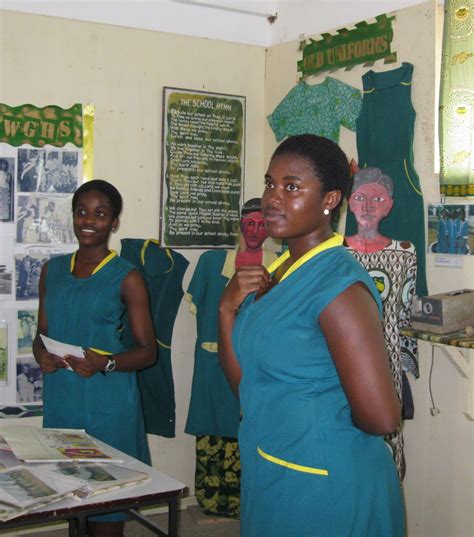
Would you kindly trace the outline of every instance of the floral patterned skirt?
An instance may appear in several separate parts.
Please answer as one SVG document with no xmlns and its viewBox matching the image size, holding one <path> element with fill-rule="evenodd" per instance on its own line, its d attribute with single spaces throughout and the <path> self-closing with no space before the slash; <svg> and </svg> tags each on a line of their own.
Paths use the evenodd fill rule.
<svg viewBox="0 0 474 537">
<path fill-rule="evenodd" d="M 240 518 L 240 454 L 237 440 L 233 438 L 206 435 L 196 437 L 196 459 L 195 492 L 198 503 L 205 514 L 233 518 Z"/>
</svg>

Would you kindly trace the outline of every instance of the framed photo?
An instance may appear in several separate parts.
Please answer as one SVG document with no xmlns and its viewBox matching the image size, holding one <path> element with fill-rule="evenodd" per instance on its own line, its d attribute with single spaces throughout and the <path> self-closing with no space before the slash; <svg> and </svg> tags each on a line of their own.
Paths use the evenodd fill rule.
<svg viewBox="0 0 474 537">
<path fill-rule="evenodd" d="M 16 284 L 16 301 L 35 300 L 39 298 L 39 281 L 42 265 L 50 259 L 50 254 L 46 252 L 29 252 L 25 253 L 20 253 L 15 255 Z"/>
<path fill-rule="evenodd" d="M 0 320 L 0 384 L 6 384 L 8 380 L 8 358 L 9 352 L 8 329 L 8 323 Z"/>
<path fill-rule="evenodd" d="M 19 355 L 32 354 L 32 344 L 36 333 L 38 314 L 37 310 L 18 310 L 17 315 L 17 351 Z"/>
<path fill-rule="evenodd" d="M 10 300 L 14 298 L 13 293 L 13 274 L 14 270 L 13 257 L 13 247 L 14 241 L 13 237 L 2 236 L 0 242 L 0 300 Z"/>
<path fill-rule="evenodd" d="M 428 213 L 427 217 L 428 227 L 428 253 L 435 254 L 466 255 L 474 255 L 474 250 L 473 234 L 474 230 L 474 204 L 444 204 L 438 203 L 428 205 Z"/>
<path fill-rule="evenodd" d="M 179 248 L 227 248 L 236 246 L 239 235 L 239 212 L 243 195 L 245 147 L 245 97 L 175 88 L 165 87 L 163 93 L 163 130 L 160 226 L 161 245 Z"/>
<path fill-rule="evenodd" d="M 16 401 L 18 404 L 37 403 L 41 403 L 43 396 L 43 378 L 41 370 L 33 357 L 18 357 L 16 364 L 16 388 L 17 396 Z"/>
<path fill-rule="evenodd" d="M 76 241 L 73 230 L 71 203 L 71 196 L 57 196 L 53 197 L 39 194 L 31 194 L 18 196 L 17 221 L 17 235 L 16 239 L 18 244 L 71 244 Z"/>
<path fill-rule="evenodd" d="M 14 205 L 15 183 L 14 179 L 15 175 L 15 159 L 6 157 L 0 156 L 0 222 L 11 222 L 14 218 Z"/>
</svg>

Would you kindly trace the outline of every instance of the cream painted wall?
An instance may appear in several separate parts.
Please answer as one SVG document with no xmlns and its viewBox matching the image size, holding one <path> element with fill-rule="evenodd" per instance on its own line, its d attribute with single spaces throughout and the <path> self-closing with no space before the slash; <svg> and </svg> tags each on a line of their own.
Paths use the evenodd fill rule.
<svg viewBox="0 0 474 537">
<path fill-rule="evenodd" d="M 246 199 L 260 194 L 263 173 L 276 142 L 263 116 L 270 113 L 296 82 L 296 62 L 300 57 L 296 42 L 275 46 L 266 51 L 262 48 L 159 33 L 0 11 L 0 101 L 13 105 L 32 101 L 37 105 L 56 104 L 67 106 L 75 102 L 93 102 L 96 106 L 96 176 L 112 180 L 125 195 L 125 209 L 121 227 L 112 246 L 117 247 L 119 237 L 156 237 L 159 213 L 158 205 L 161 156 L 161 92 L 164 85 L 245 95 L 247 99 L 246 160 Z M 404 486 L 408 517 L 409 537 L 471 537 L 474 533 L 474 456 L 473 425 L 461 415 L 466 401 L 464 381 L 440 351 L 436 351 L 433 375 L 433 394 L 442 414 L 431 417 L 428 384 L 431 347 L 424 342 L 420 347 L 421 379 L 412 382 L 416 407 L 416 419 L 406 424 L 406 451 L 408 471 Z M 420 176 L 426 201 L 439 201 L 438 186 L 434 176 L 435 58 L 435 1 L 397 12 L 394 43 L 400 60 L 414 63 L 413 101 L 417 114 L 415 133 L 415 164 Z M 178 314 L 173 340 L 173 362 L 177 400 L 177 438 L 150 437 L 154 466 L 187 484 L 192 495 L 194 476 L 194 438 L 183 433 L 191 384 L 195 323 L 183 301 Z M 428 279 L 431 293 L 474 286 L 473 259 L 466 259 L 463 269 L 438 269 L 428 257 Z M 364 68 L 357 67 L 351 71 L 333 73 L 338 78 L 360 88 Z M 342 128 L 341 144 L 349 156 L 356 156 L 355 135 Z M 201 251 L 181 251 L 192 262 L 183 280 L 185 289 Z M 373 67 L 378 71 L 396 67 L 379 62 Z M 319 83 L 325 76 L 311 79 L 311 83 Z"/>
<path fill-rule="evenodd" d="M 111 246 L 119 249 L 119 239 L 126 237 L 158 237 L 161 153 L 162 87 L 169 86 L 241 95 L 247 97 L 246 118 L 245 195 L 252 198 L 260 193 L 263 166 L 265 48 L 176 35 L 4 11 L 0 11 L 0 101 L 13 106 L 31 102 L 38 106 L 52 104 L 67 107 L 76 102 L 94 103 L 96 107 L 95 129 L 95 176 L 112 181 L 124 195 L 124 210 L 120 227 Z M 177 405 L 176 439 L 149 436 L 154 466 L 185 483 L 193 495 L 194 489 L 194 437 L 183 433 L 188 406 L 194 359 L 195 319 L 183 301 L 179 311 L 173 338 L 173 363 Z M 186 289 L 200 251 L 181 251 L 191 262 L 183 281 Z"/>
<path fill-rule="evenodd" d="M 435 351 L 435 362 L 432 378 L 432 389 L 436 404 L 442 412 L 434 418 L 430 412 L 431 402 L 429 396 L 429 372 L 431 360 L 431 345 L 422 342 L 419 349 L 420 376 L 418 380 L 410 379 L 415 401 L 415 420 L 406 422 L 405 431 L 407 474 L 403 485 L 407 511 L 408 537 L 472 537 L 474 533 L 474 424 L 466 419 L 463 414 L 467 401 L 468 384 L 438 347 Z M 436 104 L 435 99 L 436 80 L 435 41 L 436 34 L 440 35 L 442 13 L 434 1 L 396 12 L 393 48 L 397 52 L 399 62 L 406 61 L 414 64 L 412 99 L 417 114 L 414 145 L 415 165 L 420 177 L 425 202 L 439 202 L 438 178 L 434 175 L 434 148 Z M 299 41 L 270 47 L 267 56 L 266 101 L 266 114 L 270 114 L 297 81 L 296 62 L 302 57 L 298 49 Z M 430 294 L 464 288 L 474 288 L 474 258 L 463 258 L 464 265 L 462 269 L 434 267 L 434 255 L 427 258 L 427 275 Z M 350 71 L 338 71 L 330 75 L 361 89 L 361 77 L 368 69 L 359 66 Z M 350 158 L 357 157 L 354 133 L 342 127 L 340 144 Z M 267 123 L 265 134 L 265 152 L 267 161 L 276 145 L 274 136 Z M 464 362 L 457 348 L 444 346 L 456 362 Z M 391 70 L 400 64 L 385 65 L 378 61 L 372 68 L 377 71 Z M 465 350 L 467 358 L 473 376 L 474 351 Z M 324 80 L 326 74 L 308 79 L 308 83 L 317 84 Z"/>
</svg>

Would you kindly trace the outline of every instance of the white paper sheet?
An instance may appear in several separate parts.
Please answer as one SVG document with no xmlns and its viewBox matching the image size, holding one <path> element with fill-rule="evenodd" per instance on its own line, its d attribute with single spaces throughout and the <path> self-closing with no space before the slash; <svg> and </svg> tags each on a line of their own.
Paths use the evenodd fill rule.
<svg viewBox="0 0 474 537">
<path fill-rule="evenodd" d="M 84 351 L 81 347 L 57 341 L 42 334 L 40 334 L 42 340 L 48 352 L 57 356 L 62 357 L 68 355 L 73 356 L 79 358 L 84 358 Z"/>
</svg>

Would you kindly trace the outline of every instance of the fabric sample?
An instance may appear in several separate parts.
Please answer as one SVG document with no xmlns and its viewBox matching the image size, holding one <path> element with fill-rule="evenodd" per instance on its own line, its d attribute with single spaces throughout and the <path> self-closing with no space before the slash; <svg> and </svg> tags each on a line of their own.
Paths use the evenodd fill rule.
<svg viewBox="0 0 474 537">
<path fill-rule="evenodd" d="M 311 85 L 303 81 L 294 87 L 267 118 L 278 142 L 289 136 L 304 134 L 314 134 L 328 138 L 337 143 L 339 139 L 340 128 L 341 124 L 352 131 L 356 130 L 356 120 L 360 111 L 362 99 L 360 90 L 329 76 L 321 84 Z"/>
</svg>

